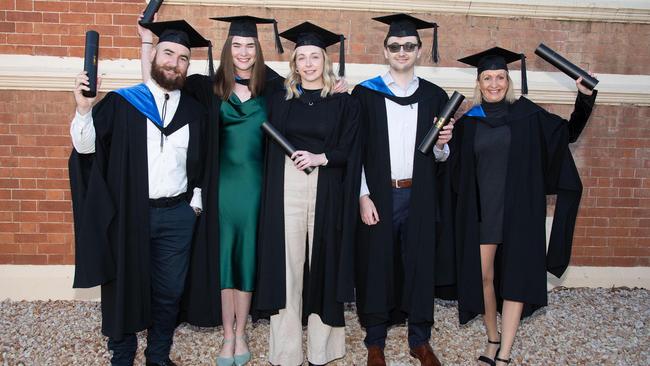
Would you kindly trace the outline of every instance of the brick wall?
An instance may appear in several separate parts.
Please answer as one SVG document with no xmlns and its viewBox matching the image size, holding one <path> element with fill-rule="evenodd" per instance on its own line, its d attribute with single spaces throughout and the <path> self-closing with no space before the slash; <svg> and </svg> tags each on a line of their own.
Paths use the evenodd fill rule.
<svg viewBox="0 0 650 366">
<path fill-rule="evenodd" d="M 74 103 L 71 93 L 35 91 L 0 91 L 0 264 L 73 264 L 72 218 L 66 163 L 71 147 L 68 130 Z M 650 266 L 650 144 L 650 107 L 598 105 L 583 136 L 573 147 L 585 188 L 576 233 L 573 264 L 593 266 Z M 455 59 L 495 44 L 528 53 L 528 69 L 556 71 L 531 53 L 539 42 L 543 42 L 577 62 L 597 72 L 617 74 L 650 74 L 650 48 L 638 46 L 650 41 L 650 25 L 492 18 L 423 14 L 423 18 L 436 20 L 440 26 L 441 66 L 462 66 Z M 101 58 L 138 59 L 139 42 L 134 25 L 137 14 L 144 8 L 144 1 L 48 1 L 0 0 L 0 54 L 52 55 L 82 57 L 85 30 L 94 29 L 101 33 Z M 380 46 L 387 27 L 369 20 L 371 13 L 330 11 L 166 5 L 161 9 L 160 20 L 184 18 L 215 42 L 215 59 L 228 26 L 208 20 L 207 16 L 225 16 L 246 13 L 279 19 L 281 31 L 298 23 L 297 16 L 347 35 L 347 61 L 354 63 L 383 63 Z M 289 55 L 277 55 L 273 49 L 272 26 L 259 26 L 267 60 L 286 60 Z M 549 110 L 564 116 L 570 115 L 571 106 L 545 105 Z M 432 31 L 422 33 L 426 51 L 430 52 Z M 200 51 L 193 57 L 205 57 L 204 51 Z"/>
</svg>

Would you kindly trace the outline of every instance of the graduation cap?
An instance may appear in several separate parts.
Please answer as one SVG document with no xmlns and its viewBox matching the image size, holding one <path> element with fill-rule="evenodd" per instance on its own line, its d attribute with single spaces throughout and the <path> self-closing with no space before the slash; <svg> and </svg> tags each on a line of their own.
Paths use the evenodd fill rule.
<svg viewBox="0 0 650 366">
<path fill-rule="evenodd" d="M 232 16 L 230 17 L 214 17 L 209 19 L 226 22 L 230 22 L 230 26 L 228 36 L 232 36 L 251 37 L 258 38 L 257 24 L 273 24 L 275 40 L 275 45 L 277 52 L 282 54 L 284 52 L 278 33 L 277 21 L 275 19 L 267 18 L 261 18 L 250 16 Z"/>
<path fill-rule="evenodd" d="M 188 23 L 184 20 L 175 20 L 171 21 L 157 22 L 143 24 L 142 26 L 150 30 L 158 36 L 158 42 L 170 42 L 182 45 L 189 49 L 194 48 L 208 47 L 208 53 L 209 73 L 212 78 L 214 75 L 214 70 L 212 52 L 212 45 L 210 41 L 205 38 L 199 33 Z"/>
<path fill-rule="evenodd" d="M 418 29 L 426 29 L 433 28 L 434 30 L 432 53 L 432 58 L 435 63 L 438 63 L 439 59 L 438 54 L 438 25 L 434 22 L 428 22 L 403 13 L 390 15 L 372 18 L 372 19 L 389 25 L 389 29 L 387 37 L 393 36 L 397 37 L 416 36 L 419 38 Z"/>
<path fill-rule="evenodd" d="M 294 43 L 296 48 L 301 46 L 312 45 L 323 49 L 340 42 L 339 67 L 338 73 L 340 77 L 345 75 L 345 47 L 344 43 L 345 37 L 341 34 L 337 34 L 309 22 L 304 22 L 281 33 L 280 36 Z"/>
<path fill-rule="evenodd" d="M 516 53 L 500 47 L 494 47 L 460 59 L 457 61 L 476 67 L 478 76 L 485 70 L 508 70 L 507 64 L 520 60 L 521 62 L 521 88 L 522 94 L 528 94 L 525 55 L 522 53 Z"/>
</svg>

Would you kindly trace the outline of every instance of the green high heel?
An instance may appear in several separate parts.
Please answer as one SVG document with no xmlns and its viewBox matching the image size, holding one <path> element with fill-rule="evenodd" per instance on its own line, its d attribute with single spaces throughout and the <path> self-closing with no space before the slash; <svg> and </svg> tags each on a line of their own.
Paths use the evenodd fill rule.
<svg viewBox="0 0 650 366">
<path fill-rule="evenodd" d="M 235 364 L 235 358 L 233 357 L 224 357 L 218 356 L 216 360 L 217 366 L 231 366 Z M 233 339 L 226 339 L 224 338 L 222 342 L 222 348 L 227 344 L 231 343 L 235 340 Z"/>
<path fill-rule="evenodd" d="M 234 362 L 236 366 L 242 366 L 247 364 L 251 359 L 251 355 L 250 350 L 242 354 L 238 354 L 234 355 Z M 235 340 L 240 340 L 246 343 L 247 345 L 247 337 L 245 336 L 238 336 Z"/>
</svg>

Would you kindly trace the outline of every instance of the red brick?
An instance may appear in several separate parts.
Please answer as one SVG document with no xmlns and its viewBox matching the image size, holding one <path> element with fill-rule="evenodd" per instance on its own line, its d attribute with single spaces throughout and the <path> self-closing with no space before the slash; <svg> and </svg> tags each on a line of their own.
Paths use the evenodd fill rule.
<svg viewBox="0 0 650 366">
<path fill-rule="evenodd" d="M 14 255 L 13 258 L 13 264 L 33 264 L 42 265 L 47 264 L 47 256 L 45 255 Z"/>
<path fill-rule="evenodd" d="M 38 233 L 39 231 L 39 225 L 36 223 L 20 223 L 19 231 L 21 234 Z"/>
<path fill-rule="evenodd" d="M 60 0 L 56 1 L 34 1 L 34 10 L 40 11 L 53 12 L 68 12 L 70 8 L 68 1 L 63 1 Z"/>
<path fill-rule="evenodd" d="M 18 188 L 18 179 L 10 178 L 0 178 L 0 189 L 7 188 Z"/>
<path fill-rule="evenodd" d="M 77 13 L 86 13 L 87 11 L 87 2 L 80 2 L 82 1 L 76 2 L 76 1 L 70 3 L 70 12 Z"/>
<path fill-rule="evenodd" d="M 60 23 L 73 24 L 94 24 L 94 15 L 90 14 L 70 13 L 60 13 Z"/>
<path fill-rule="evenodd" d="M 42 13 L 38 12 L 11 11 L 6 11 L 6 20 L 9 21 L 32 22 L 42 22 Z"/>
<path fill-rule="evenodd" d="M 35 233 L 18 233 L 16 234 L 15 235 L 15 239 L 17 243 L 25 244 L 29 244 L 33 243 L 37 244 L 43 242 L 45 242 L 46 236 L 45 234 Z"/>
<path fill-rule="evenodd" d="M 37 206 L 37 202 L 35 201 L 26 201 L 24 200 L 19 202 L 19 210 L 24 212 L 29 211 L 36 211 Z"/>
<path fill-rule="evenodd" d="M 60 201 L 39 201 L 38 203 L 38 207 L 39 211 L 70 211 L 71 207 L 71 206 L 70 202 Z"/>
<path fill-rule="evenodd" d="M 41 190 L 12 190 L 12 199 L 20 200 L 21 199 L 33 199 L 37 200 L 46 198 L 45 197 L 45 191 Z"/>
<path fill-rule="evenodd" d="M 35 223 L 46 221 L 47 219 L 47 214 L 43 212 L 15 212 L 14 211 L 13 216 L 15 222 L 37 222 Z"/>
<path fill-rule="evenodd" d="M 56 13 L 48 13 L 44 12 L 42 15 L 42 20 L 43 22 L 54 23 L 59 23 L 60 21 L 60 14 Z"/>
<path fill-rule="evenodd" d="M 33 1 L 31 0 L 15 0 L 15 9 L 18 10 L 25 10 L 29 11 L 34 10 L 33 3 Z"/>
<path fill-rule="evenodd" d="M 16 23 L 12 22 L 6 22 L 2 21 L 4 22 L 0 22 L 0 32 L 12 33 L 16 31 Z"/>
<path fill-rule="evenodd" d="M 0 243 L 0 253 L 7 254 L 16 254 L 20 252 L 20 245 L 11 243 L 11 244 L 4 243 Z"/>
<path fill-rule="evenodd" d="M 22 189 L 33 189 L 37 188 L 36 185 L 36 181 L 35 179 L 23 178 L 24 179 L 19 179 L 20 187 Z"/>
<path fill-rule="evenodd" d="M 7 37 L 7 42 L 10 44 L 18 44 L 20 45 L 25 44 L 29 44 L 33 45 L 38 44 L 42 44 L 42 36 L 39 34 L 8 34 Z"/>
<path fill-rule="evenodd" d="M 68 245 L 62 244 L 39 244 L 37 253 L 40 254 L 58 254 L 62 255 L 68 253 L 67 246 Z"/>
</svg>

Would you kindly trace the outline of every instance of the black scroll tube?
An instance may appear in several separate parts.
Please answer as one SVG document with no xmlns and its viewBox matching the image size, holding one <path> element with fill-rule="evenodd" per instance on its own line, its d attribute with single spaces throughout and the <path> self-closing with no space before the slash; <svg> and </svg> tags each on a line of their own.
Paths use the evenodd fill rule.
<svg viewBox="0 0 650 366">
<path fill-rule="evenodd" d="M 83 96 L 91 98 L 97 96 L 97 84 L 98 62 L 99 36 L 98 31 L 90 30 L 86 32 L 85 50 L 84 69 L 87 73 L 88 79 L 88 86 L 90 90 L 83 90 L 82 93 Z"/>
<path fill-rule="evenodd" d="M 261 127 L 266 134 L 276 143 L 284 150 L 287 156 L 291 157 L 296 150 L 294 146 L 276 129 L 268 122 L 263 122 Z M 302 170 L 307 174 L 313 173 L 313 167 L 309 166 Z"/>
<path fill-rule="evenodd" d="M 541 43 L 534 52 L 539 56 L 576 81 L 580 77 L 582 77 L 581 85 L 582 84 L 592 90 L 593 90 L 600 80 L 594 78 L 582 69 L 569 61 L 542 43 Z"/>
<path fill-rule="evenodd" d="M 429 153 L 438 137 L 439 133 L 454 115 L 465 98 L 464 96 L 456 91 L 454 91 L 451 98 L 443 108 L 441 113 L 438 117 L 436 124 L 432 126 L 423 140 L 418 147 L 418 150 L 425 155 Z"/>
<path fill-rule="evenodd" d="M 143 17 L 139 23 L 142 25 L 143 24 L 151 23 L 153 21 L 155 13 L 158 11 L 163 2 L 163 0 L 150 0 L 144 12 Z"/>
</svg>

